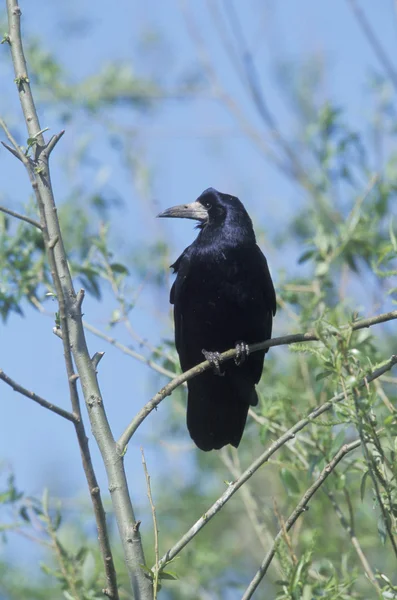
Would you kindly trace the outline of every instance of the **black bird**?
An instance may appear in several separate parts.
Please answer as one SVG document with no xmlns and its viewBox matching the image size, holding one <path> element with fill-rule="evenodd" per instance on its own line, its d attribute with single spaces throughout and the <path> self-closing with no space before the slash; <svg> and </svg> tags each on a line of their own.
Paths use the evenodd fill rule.
<svg viewBox="0 0 397 600">
<path fill-rule="evenodd" d="M 213 370 L 208 370 L 188 381 L 187 427 L 197 447 L 205 451 L 221 448 L 229 443 L 238 448 L 244 430 L 249 406 L 255 406 L 258 400 L 255 388 L 261 377 L 265 351 L 257 351 L 248 357 L 247 345 L 271 338 L 273 316 L 276 311 L 276 297 L 266 259 L 257 245 L 251 219 L 239 198 L 209 188 L 194 203 L 171 207 L 157 216 L 187 218 L 197 220 L 200 231 L 194 242 L 184 250 L 172 267 L 177 276 L 170 293 L 170 301 L 174 306 L 175 340 L 182 370 L 186 371 L 207 358 L 213 364 Z M 235 360 L 219 365 L 218 354 L 235 346 L 238 352 Z"/>
</svg>

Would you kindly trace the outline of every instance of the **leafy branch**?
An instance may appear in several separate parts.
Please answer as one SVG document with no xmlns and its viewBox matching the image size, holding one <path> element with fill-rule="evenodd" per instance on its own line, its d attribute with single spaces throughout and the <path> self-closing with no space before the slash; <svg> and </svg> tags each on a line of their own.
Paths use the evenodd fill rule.
<svg viewBox="0 0 397 600">
<path fill-rule="evenodd" d="M 290 440 L 295 438 L 296 434 L 317 417 L 331 409 L 337 403 L 341 402 L 346 398 L 346 394 L 352 395 L 354 388 L 348 390 L 336 395 L 328 401 L 316 408 L 306 417 L 302 419 L 281 436 L 250 465 L 238 479 L 229 485 L 227 489 L 193 526 L 191 527 L 173 547 L 166 552 L 159 562 L 159 568 L 163 567 L 177 555 L 206 524 L 214 517 L 245 482 L 249 480 L 256 471 L 279 449 Z M 355 383 L 355 388 L 359 389 L 367 386 L 372 381 L 378 378 L 391 369 L 397 362 L 397 356 L 393 355 L 383 366 L 373 371 L 360 381 Z M 360 445 L 359 441 L 356 445 Z"/>
<path fill-rule="evenodd" d="M 177 376 L 170 382 L 163 387 L 141 410 L 133 419 L 120 437 L 117 443 L 119 451 L 122 456 L 125 453 L 127 445 L 133 434 L 149 414 L 168 396 L 178 387 L 199 374 L 210 368 L 210 364 L 207 360 Z M 249 345 L 249 353 L 277 346 L 287 345 L 313 341 L 319 341 L 324 338 L 312 330 L 306 333 L 296 334 L 283 336 L 262 342 Z M 397 310 L 391 312 L 353 322 L 352 324 L 343 325 L 340 329 L 341 332 L 350 330 L 357 331 L 378 324 L 392 320 L 397 319 Z M 236 349 L 234 348 L 220 354 L 220 363 L 234 358 L 236 354 Z M 338 335 L 339 331 L 334 327 L 328 335 Z"/>
</svg>

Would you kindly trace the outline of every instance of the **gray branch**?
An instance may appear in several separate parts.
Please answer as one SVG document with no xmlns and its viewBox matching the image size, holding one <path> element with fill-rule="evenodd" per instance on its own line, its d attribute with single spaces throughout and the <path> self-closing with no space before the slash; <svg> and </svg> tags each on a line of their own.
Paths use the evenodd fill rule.
<svg viewBox="0 0 397 600">
<path fill-rule="evenodd" d="M 130 423 L 117 442 L 118 450 L 121 455 L 125 453 L 127 445 L 132 436 L 143 421 L 160 403 L 165 398 L 171 394 L 173 390 L 199 374 L 210 368 L 210 364 L 207 360 L 177 376 L 160 390 L 139 412 Z M 320 341 L 319 335 L 314 332 L 308 332 L 308 333 L 289 335 L 271 339 L 266 341 L 250 345 L 249 348 L 250 353 L 272 347 L 312 341 Z M 379 315 L 344 325 L 341 329 L 342 331 L 350 328 L 354 331 L 360 330 L 378 324 L 392 320 L 397 319 L 397 310 L 385 313 Z M 220 355 L 220 361 L 224 362 L 235 357 L 237 349 L 233 348 L 225 352 Z"/>
<path fill-rule="evenodd" d="M 349 444 L 343 445 L 333 458 L 325 467 L 318 478 L 313 484 L 305 493 L 298 504 L 276 536 L 271 547 L 257 572 L 244 593 L 241 600 L 249 600 L 252 596 L 265 575 L 274 557 L 277 547 L 285 533 L 289 531 L 302 513 L 306 511 L 310 500 L 344 456 L 361 445 L 360 439 Z"/>
<path fill-rule="evenodd" d="M 41 406 L 70 421 L 74 423 L 77 423 L 79 419 L 76 415 L 59 407 L 56 405 L 46 400 L 37 394 L 25 388 L 16 382 L 12 379 L 0 368 L 0 380 L 4 381 L 8 385 L 15 391 L 28 398 L 32 400 Z"/>
<path fill-rule="evenodd" d="M 348 390 L 337 395 L 315 409 L 306 417 L 302 419 L 280 437 L 252 463 L 238 479 L 229 485 L 227 489 L 222 495 L 184 535 L 160 560 L 157 568 L 161 569 L 179 553 L 191 540 L 223 507 L 226 503 L 249 478 L 280 448 L 290 440 L 295 438 L 296 434 L 312 421 L 332 408 L 335 404 L 345 400 L 347 395 L 352 395 L 353 391 L 353 387 Z M 397 356 L 393 355 L 385 364 L 372 372 L 359 382 L 355 383 L 355 388 L 360 389 L 390 370 L 397 362 Z"/>
<path fill-rule="evenodd" d="M 92 430 L 99 447 L 106 469 L 115 514 L 122 542 L 128 572 L 136 600 L 148 600 L 152 598 L 152 583 L 146 576 L 141 566 L 145 561 L 138 525 L 135 518 L 128 490 L 123 461 L 118 452 L 106 415 L 93 362 L 90 357 L 85 337 L 80 307 L 83 295 L 77 296 L 74 289 L 60 228 L 51 183 L 49 167 L 49 157 L 62 133 L 52 138 L 46 146 L 31 91 L 22 42 L 20 24 L 21 11 L 16 0 L 6 0 L 9 26 L 9 40 L 17 87 L 29 137 L 36 137 L 34 161 L 18 153 L 19 148 L 12 144 L 27 169 L 39 209 L 41 225 L 48 258 L 61 312 L 62 339 L 64 344 L 66 362 L 68 367 L 68 354 L 72 353 L 88 410 Z M 98 486 L 90 489 L 93 502 L 100 503 L 102 510 L 100 515 L 96 510 L 98 532 L 101 539 L 101 548 L 109 589 L 105 590 L 106 595 L 118 599 L 116 578 Z M 76 378 L 70 374 L 70 364 L 67 369 L 72 398 L 78 399 L 73 388 L 76 384 Z M 82 453 L 88 453 L 88 443 L 81 447 Z M 82 435 L 78 435 L 80 443 L 84 441 Z M 102 550 L 106 545 L 106 553 Z"/>
</svg>

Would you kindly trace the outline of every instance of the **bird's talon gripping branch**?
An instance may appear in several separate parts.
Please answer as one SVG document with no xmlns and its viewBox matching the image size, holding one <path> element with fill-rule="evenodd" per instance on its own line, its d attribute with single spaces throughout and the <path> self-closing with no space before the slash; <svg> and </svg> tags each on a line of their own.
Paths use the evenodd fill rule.
<svg viewBox="0 0 397 600">
<path fill-rule="evenodd" d="M 219 376 L 223 376 L 226 374 L 220 370 L 220 353 L 215 351 L 207 351 L 203 348 L 202 353 L 207 361 L 210 363 L 214 373 L 215 374 Z"/>
<path fill-rule="evenodd" d="M 247 343 L 241 341 L 236 343 L 235 347 L 236 351 L 236 355 L 234 359 L 235 365 L 240 366 L 245 362 L 249 355 L 249 347 Z"/>
</svg>

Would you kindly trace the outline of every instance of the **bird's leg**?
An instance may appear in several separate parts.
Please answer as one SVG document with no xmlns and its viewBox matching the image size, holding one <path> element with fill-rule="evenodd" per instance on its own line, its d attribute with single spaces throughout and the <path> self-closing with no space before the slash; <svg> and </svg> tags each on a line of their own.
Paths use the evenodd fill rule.
<svg viewBox="0 0 397 600">
<path fill-rule="evenodd" d="M 218 375 L 219 376 L 223 376 L 226 374 L 220 370 L 220 353 L 215 351 L 207 351 L 204 349 L 202 349 L 202 353 L 207 361 L 211 364 L 214 374 Z"/>
<path fill-rule="evenodd" d="M 236 351 L 236 355 L 234 359 L 234 361 L 237 366 L 241 366 L 249 356 L 249 347 L 247 343 L 241 341 L 236 343 L 235 347 Z"/>
</svg>

